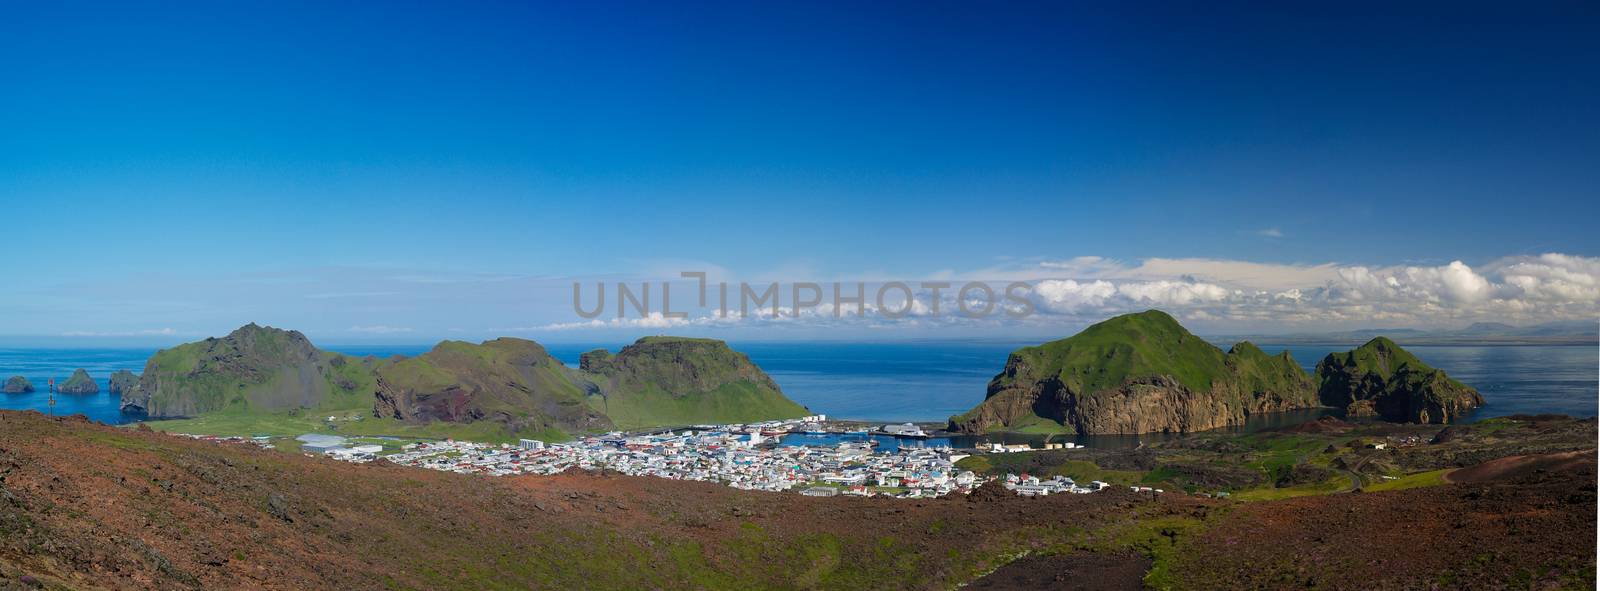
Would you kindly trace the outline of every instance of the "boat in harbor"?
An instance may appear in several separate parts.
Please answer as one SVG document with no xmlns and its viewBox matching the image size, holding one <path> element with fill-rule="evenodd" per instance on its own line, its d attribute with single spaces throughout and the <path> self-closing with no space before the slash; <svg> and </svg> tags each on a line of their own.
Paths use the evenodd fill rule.
<svg viewBox="0 0 1600 591">
<path fill-rule="evenodd" d="M 928 439 L 930 436 L 918 426 L 912 423 L 897 424 L 885 425 L 880 428 L 880 432 L 886 435 L 897 437 L 920 439 Z"/>
</svg>

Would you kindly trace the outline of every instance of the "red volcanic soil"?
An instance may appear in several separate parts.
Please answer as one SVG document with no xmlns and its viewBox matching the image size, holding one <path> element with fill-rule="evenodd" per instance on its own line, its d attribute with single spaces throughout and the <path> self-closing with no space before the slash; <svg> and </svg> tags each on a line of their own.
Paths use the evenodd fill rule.
<svg viewBox="0 0 1600 591">
<path fill-rule="evenodd" d="M 27 579 L 58 587 L 126 589 L 400 589 L 875 588 L 949 588 L 1002 565 L 1006 556 L 1035 551 L 1134 513 L 1187 513 L 1210 502 L 1179 495 L 1156 499 L 1122 490 L 1101 494 L 1025 498 L 1003 493 L 927 500 L 802 496 L 798 494 L 744 491 L 717 484 L 575 472 L 555 476 L 495 477 L 469 476 L 377 463 L 359 465 L 236 444 L 221 444 L 28 412 L 0 412 L 0 590 Z"/>
<path fill-rule="evenodd" d="M 1447 481 L 1459 483 L 1478 483 L 1500 480 L 1522 478 L 1541 472 L 1561 472 L 1581 469 L 1583 465 L 1596 463 L 1596 450 L 1591 450 L 1547 454 L 1510 456 L 1482 463 L 1478 465 L 1451 471 L 1444 476 Z"/>
<path fill-rule="evenodd" d="M 1015 561 L 972 583 L 966 588 L 987 591 L 1031 591 L 1045 589 L 1064 591 L 1139 591 L 1144 588 L 1143 577 L 1151 565 L 1151 559 L 1139 554 L 1130 552 L 1076 552 L 1070 554 L 1051 556 L 1030 556 Z"/>
<path fill-rule="evenodd" d="M 1121 487 L 1096 494 L 1021 498 L 990 484 L 972 495 L 928 500 L 834 497 L 748 491 L 707 483 L 588 473 L 502 478 L 460 475 L 378 463 L 358 465 L 235 444 L 220 444 L 27 412 L 0 411 L 0 590 L 46 588 L 161 589 L 947 589 L 969 583 L 978 588 L 1136 589 L 1154 555 L 1179 589 L 1330 589 L 1495 588 L 1593 584 L 1595 545 L 1595 468 L 1592 459 L 1509 462 L 1498 480 L 1382 493 L 1346 494 L 1255 503 L 1221 501 L 1178 494 L 1140 495 Z"/>
<path fill-rule="evenodd" d="M 1475 484 L 1457 484 L 1398 491 L 1299 498 L 1276 502 L 1242 504 L 1221 521 L 1184 541 L 1179 561 L 1171 568 L 1185 589 L 1415 589 L 1594 588 L 1596 546 L 1596 464 L 1591 451 L 1572 458 L 1513 459 L 1498 466 L 1488 465 L 1461 470 L 1472 478 L 1497 478 Z"/>
</svg>

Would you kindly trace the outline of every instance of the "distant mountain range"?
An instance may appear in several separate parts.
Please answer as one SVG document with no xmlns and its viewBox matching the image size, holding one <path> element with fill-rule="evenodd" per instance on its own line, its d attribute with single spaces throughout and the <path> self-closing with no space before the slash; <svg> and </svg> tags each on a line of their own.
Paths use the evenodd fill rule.
<svg viewBox="0 0 1600 591">
<path fill-rule="evenodd" d="M 1369 329 L 1316 333 L 1295 333 L 1275 335 L 1215 335 L 1206 338 L 1213 341 L 1230 342 L 1241 340 L 1279 344 L 1359 344 L 1382 335 L 1406 345 L 1590 345 L 1600 343 L 1600 321 L 1579 321 L 1551 322 L 1522 327 L 1496 322 L 1479 322 L 1460 329 L 1428 330 L 1403 328 L 1383 329 Z"/>
</svg>

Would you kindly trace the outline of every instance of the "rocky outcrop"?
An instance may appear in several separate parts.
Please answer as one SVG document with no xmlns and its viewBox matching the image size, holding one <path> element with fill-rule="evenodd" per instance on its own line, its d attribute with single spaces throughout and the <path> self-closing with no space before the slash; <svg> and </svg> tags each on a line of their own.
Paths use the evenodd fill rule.
<svg viewBox="0 0 1600 591">
<path fill-rule="evenodd" d="M 319 351 L 302 333 L 257 325 L 253 323 L 235 330 L 224 338 L 212 338 L 160 351 L 149 360 L 136 386 L 121 392 L 123 411 L 142 412 L 151 417 L 183 417 L 224 409 L 276 411 L 317 406 L 336 396 L 370 395 L 370 391 L 360 392 L 358 386 L 360 372 L 371 373 L 358 363 L 334 368 L 329 362 L 340 355 Z"/>
<path fill-rule="evenodd" d="M 11 394 L 30 393 L 34 391 L 34 386 L 27 378 L 19 375 L 10 377 L 6 380 L 3 387 L 0 387 L 0 392 Z"/>
<path fill-rule="evenodd" d="M 587 372 L 599 373 L 607 371 L 611 369 L 611 363 L 613 356 L 610 351 L 603 349 L 596 349 L 580 354 L 580 370 Z"/>
<path fill-rule="evenodd" d="M 1055 431 L 1091 434 L 1123 434 L 1197 431 L 1238 424 L 1253 414 L 1318 406 L 1312 381 L 1287 353 L 1271 357 L 1251 343 L 1240 343 L 1226 353 L 1188 332 L 1170 316 L 1157 310 L 1117 317 L 1090 327 L 1076 336 L 1012 353 L 1004 370 L 991 381 L 985 401 L 971 411 L 950 419 L 950 430 L 973 433 L 995 430 Z"/>
<path fill-rule="evenodd" d="M 118 370 L 111 375 L 109 382 L 108 392 L 111 394 L 121 394 L 137 387 L 139 377 L 132 372 L 127 370 Z"/>
<path fill-rule="evenodd" d="M 58 392 L 66 394 L 93 394 L 99 392 L 99 386 L 89 375 L 85 369 L 79 368 L 64 382 L 57 387 Z"/>
<path fill-rule="evenodd" d="M 1387 338 L 1379 337 L 1352 351 L 1330 354 L 1317 365 L 1316 372 L 1320 381 L 1319 396 L 1323 404 L 1346 409 L 1349 416 L 1377 416 L 1387 421 L 1421 423 L 1450 423 L 1466 413 L 1483 405 L 1484 401 L 1479 391 L 1448 377 L 1443 371 L 1431 367 Z"/>
</svg>

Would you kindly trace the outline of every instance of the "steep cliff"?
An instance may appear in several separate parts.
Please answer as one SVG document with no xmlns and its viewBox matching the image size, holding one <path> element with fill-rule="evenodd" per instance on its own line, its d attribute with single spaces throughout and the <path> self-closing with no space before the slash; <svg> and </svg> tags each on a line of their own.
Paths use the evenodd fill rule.
<svg viewBox="0 0 1600 591">
<path fill-rule="evenodd" d="M 1350 416 L 1376 415 L 1390 422 L 1449 423 L 1463 414 L 1484 404 L 1483 398 L 1476 390 L 1449 377 L 1442 371 L 1431 367 L 1387 338 L 1379 337 L 1352 351 L 1330 354 L 1317 365 L 1316 372 L 1320 382 L 1319 397 L 1323 404 L 1345 409 Z"/>
<path fill-rule="evenodd" d="M 721 340 L 669 337 L 645 337 L 614 354 L 601 350 L 585 353 L 581 358 L 579 379 L 593 387 L 586 387 L 590 405 L 610 417 L 619 426 L 626 428 L 703 423 L 738 423 L 805 416 L 809 411 L 786 397 L 771 378 L 743 354 L 735 351 Z"/>
<path fill-rule="evenodd" d="M 1166 313 L 1153 310 L 1111 318 L 1068 338 L 1012 352 L 1003 371 L 990 382 L 986 399 L 973 410 L 950 419 L 951 430 L 974 433 L 995 430 L 1105 434 L 1203 430 L 1241 423 L 1248 415 L 1317 406 L 1316 390 L 1309 376 L 1286 354 L 1271 357 L 1251 343 L 1240 343 L 1227 353 L 1190 333 Z"/>
</svg>

